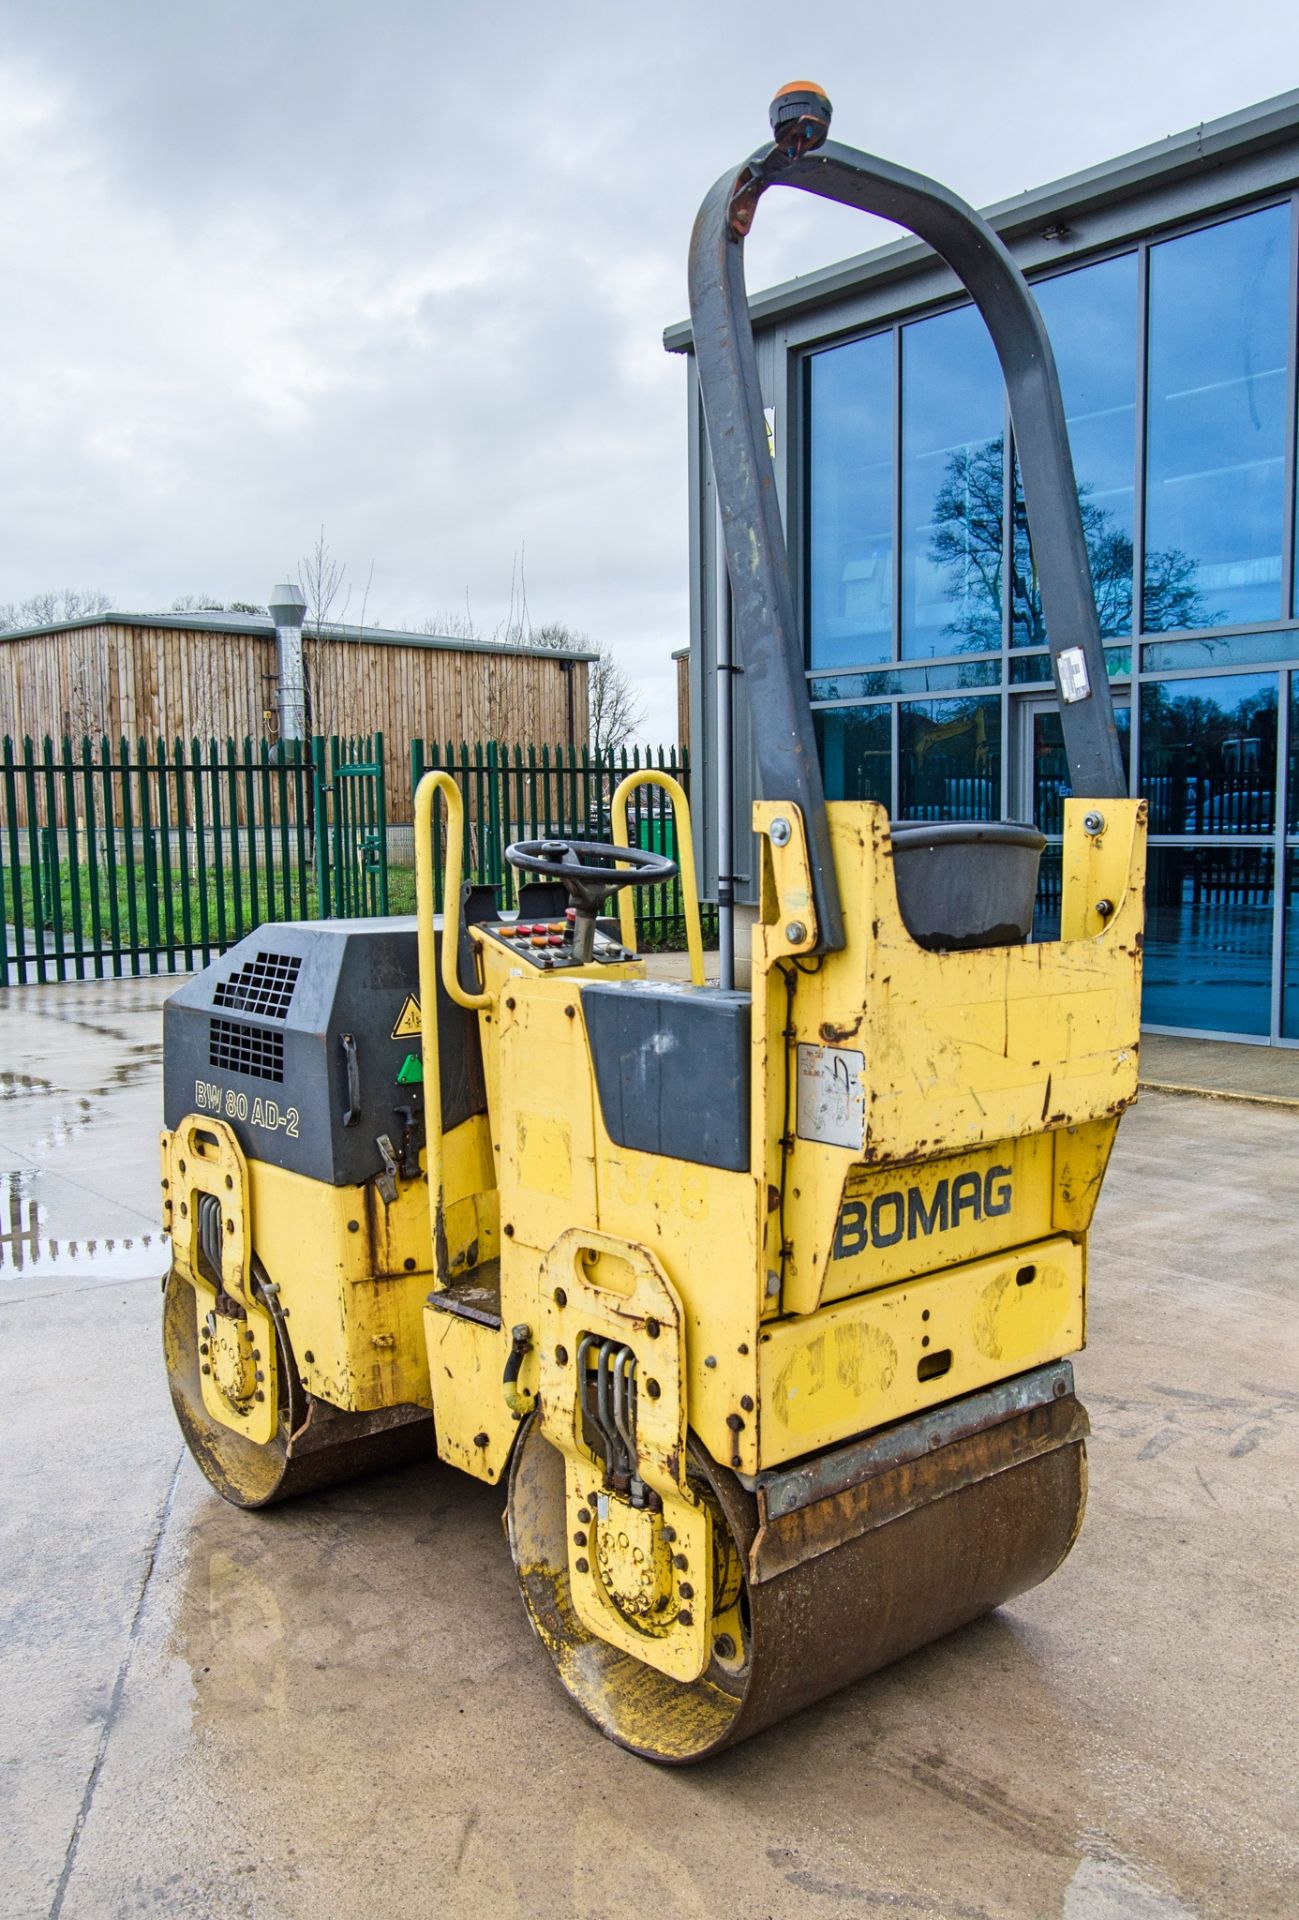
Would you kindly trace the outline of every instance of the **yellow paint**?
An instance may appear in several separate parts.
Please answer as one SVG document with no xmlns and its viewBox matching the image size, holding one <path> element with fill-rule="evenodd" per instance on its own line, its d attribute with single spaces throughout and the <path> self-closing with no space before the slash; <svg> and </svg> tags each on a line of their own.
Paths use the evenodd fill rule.
<svg viewBox="0 0 1299 1920">
<path fill-rule="evenodd" d="M 710 1651 L 714 1572 L 710 1515 L 686 1479 L 686 1407 L 682 1363 L 683 1316 L 680 1297 L 647 1249 L 592 1230 L 561 1235 L 542 1264 L 539 1324 L 539 1386 L 543 1433 L 564 1456 L 569 1542 L 569 1571 L 574 1607 L 588 1629 L 678 1681 L 693 1681 L 704 1671 Z M 614 1341 L 635 1355 L 637 1463 L 640 1476 L 661 1502 L 661 1510 L 648 1515 L 603 1486 L 602 1466 L 586 1441 L 580 1409 L 577 1358 L 585 1336 Z"/>
<path fill-rule="evenodd" d="M 233 1179 L 228 1284 L 248 1301 L 251 1248 L 277 1284 L 307 1390 L 339 1407 L 432 1406 L 442 1458 L 489 1482 L 504 1478 L 522 1411 L 539 1395 L 542 1437 L 562 1455 L 572 1605 L 586 1631 L 690 1686 L 704 1673 L 718 1618 L 741 1620 L 713 1510 L 686 1473 L 686 1432 L 719 1463 L 751 1476 L 1077 1351 L 1085 1335 L 1086 1238 L 1120 1113 L 1136 1094 L 1145 817 L 1140 802 L 1067 803 L 1062 941 L 960 954 L 929 954 L 912 942 L 898 911 L 887 814 L 866 802 L 831 805 L 828 824 L 849 943 L 818 959 L 805 825 L 796 808 L 772 800 L 754 809 L 761 853 L 761 917 L 754 934 L 749 1167 L 737 1173 L 615 1146 L 603 1122 L 582 1009 L 583 979 L 639 979 L 641 962 L 542 974 L 475 929 L 481 993 L 459 987 L 456 875 L 449 873 L 442 984 L 478 1014 L 490 1113 L 442 1135 L 435 1022 L 420 1022 L 429 1141 L 425 1181 L 403 1182 L 390 1208 L 372 1184 L 336 1190 L 228 1154 L 215 1124 L 193 1117 L 164 1146 L 180 1265 L 199 1296 L 203 1280 L 187 1225 L 194 1179 Z M 636 1474 L 663 1505 L 638 1506 L 607 1478 L 579 1411 L 578 1353 L 585 1337 L 616 1340 L 636 1363 Z M 415 1007 L 435 1005 L 431 854 L 435 797 L 447 798 L 449 847 L 458 855 L 463 821 L 454 782 L 439 774 L 419 788 L 416 831 L 421 968 Z M 834 1145 L 799 1127 L 797 1048 L 814 1049 L 860 1097 L 859 1136 Z M 429 1292 L 499 1286 L 499 1327 L 425 1306 Z M 247 1362 L 222 1326 L 215 1356 L 217 1395 L 227 1406 L 247 1392 Z M 175 1159 L 200 1124 L 218 1141 L 205 1173 L 181 1176 Z M 529 1347 L 513 1388 L 503 1378 L 516 1327 Z M 1087 835 L 1083 817 L 1102 811 L 1104 830 Z"/>
<path fill-rule="evenodd" d="M 758 802 L 754 808 L 754 831 L 765 834 L 760 917 L 765 933 L 764 955 L 769 964 L 779 957 L 810 953 L 816 945 L 818 929 L 804 822 L 800 808 L 791 804 Z M 772 827 L 782 823 L 772 838 Z"/>
<path fill-rule="evenodd" d="M 846 926 L 861 934 L 795 982 L 797 1040 L 848 1048 L 863 1055 L 864 1138 L 856 1149 L 796 1138 L 786 1166 L 786 1238 L 794 1248 L 784 1265 L 781 1307 L 797 1314 L 815 1310 L 831 1280 L 831 1243 L 845 1181 L 853 1167 L 910 1165 L 999 1143 L 1112 1120 L 1136 1095 L 1145 809 L 1143 802 L 1107 801 L 1107 831 L 1097 838 L 1083 833 L 1084 802 L 1069 802 L 1066 818 L 1065 925 L 1078 928 L 1087 921 L 1079 902 L 1108 898 L 1114 909 L 1098 929 L 1065 941 L 958 953 L 929 953 L 912 942 L 898 908 L 886 812 L 870 803 L 838 803 L 827 809 Z M 764 1157 L 778 1185 L 786 1082 L 784 930 L 770 870 L 764 885 L 764 916 L 754 934 L 754 994 L 766 1012 L 754 1028 L 754 1082 L 765 1087 Z M 764 841 L 764 871 L 787 861 L 791 851 Z M 758 830 L 769 831 L 774 804 L 754 808 Z M 1109 1147 L 1096 1135 L 1079 1149 L 1104 1159 Z M 768 1223 L 768 1265 L 777 1265 L 779 1250 Z M 1052 1173 L 1044 1160 L 1038 1176 L 1048 1183 Z"/>
<path fill-rule="evenodd" d="M 270 1314 L 254 1293 L 251 1275 L 252 1242 L 249 1223 L 250 1170 L 233 1131 L 224 1121 L 193 1114 L 161 1139 L 164 1228 L 171 1234 L 173 1267 L 193 1291 L 200 1359 L 200 1388 L 204 1408 L 214 1420 L 255 1444 L 264 1446 L 275 1436 L 278 1419 L 278 1388 L 275 1331 Z M 220 1270 L 213 1270 L 200 1249 L 200 1201 L 204 1198 L 218 1211 Z"/>
<path fill-rule="evenodd" d="M 1061 1236 L 993 1258 L 972 1262 L 770 1326 L 761 1335 L 759 1377 L 763 1464 L 775 1465 L 976 1390 L 1076 1350 L 1083 1340 L 1084 1257 L 1075 1240 Z M 950 1351 L 950 1367 L 926 1381 L 919 1374 Z"/>
<path fill-rule="evenodd" d="M 850 1296 L 1049 1234 L 1054 1228 L 1051 1136 L 1039 1133 L 968 1153 L 879 1169 L 855 1166 L 848 1172 L 831 1241 L 831 1254 L 821 1298 L 824 1303 Z"/>
<path fill-rule="evenodd" d="M 509 1330 L 494 1329 L 428 1305 L 424 1309 L 424 1328 L 436 1418 L 438 1456 L 448 1463 L 491 1484 L 499 1480 L 508 1462 L 519 1423 L 503 1396 L 502 1377 L 510 1348 Z"/>
</svg>

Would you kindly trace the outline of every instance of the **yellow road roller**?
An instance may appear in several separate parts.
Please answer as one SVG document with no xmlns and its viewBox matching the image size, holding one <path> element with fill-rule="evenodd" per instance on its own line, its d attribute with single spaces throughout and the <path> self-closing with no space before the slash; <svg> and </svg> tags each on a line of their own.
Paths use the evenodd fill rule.
<svg viewBox="0 0 1299 1920">
<path fill-rule="evenodd" d="M 1083 1517 L 1087 1423 L 1068 1360 L 1085 1342 L 1088 1232 L 1120 1115 L 1136 1095 L 1145 821 L 1126 796 L 1053 357 L 1029 290 L 995 233 L 935 182 L 829 141 L 829 101 L 805 83 L 776 96 L 772 142 L 721 179 L 703 203 L 690 248 L 692 330 L 730 573 L 734 650 L 748 693 L 762 799 L 753 810 L 761 893 L 748 991 L 705 981 L 686 797 L 666 775 L 632 775 L 613 796 L 608 844 L 536 839 L 510 845 L 518 906 L 460 880 L 464 802 L 449 775 L 427 774 L 416 793 L 417 912 L 413 918 L 264 925 L 171 997 L 166 1010 L 163 1202 L 175 1260 L 164 1298 L 164 1348 L 175 1408 L 194 1458 L 224 1497 L 250 1508 L 421 1454 L 505 1489 L 509 1538 L 526 1610 L 569 1695 L 610 1738 L 661 1763 L 701 1760 L 1034 1586 L 1064 1560 Z M 929 240 L 970 290 L 998 349 L 1011 409 L 1075 795 L 1066 805 L 1060 938 L 1030 938 L 1042 836 L 1020 822 L 895 821 L 877 804 L 824 801 L 744 291 L 743 242 L 763 191 L 791 186 L 887 216 Z M 690 983 L 651 980 L 636 949 L 632 890 L 676 875 L 671 861 L 628 844 L 628 793 L 645 778 L 667 787 L 676 810 L 691 952 Z M 434 853 L 445 831 L 445 913 L 434 912 Z"/>
</svg>

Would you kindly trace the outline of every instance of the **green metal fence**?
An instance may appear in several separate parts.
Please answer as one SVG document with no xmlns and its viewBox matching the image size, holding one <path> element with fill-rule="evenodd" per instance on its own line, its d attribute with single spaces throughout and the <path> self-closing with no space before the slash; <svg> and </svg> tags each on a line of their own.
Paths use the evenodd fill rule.
<svg viewBox="0 0 1299 1920">
<path fill-rule="evenodd" d="M 384 739 L 377 734 L 297 743 L 81 739 L 0 741 L 0 985 L 191 971 L 266 921 L 411 912 L 415 906 L 413 829 L 388 818 Z M 608 800 L 626 771 L 654 764 L 689 782 L 684 754 L 626 750 L 598 759 L 585 750 L 481 743 L 437 746 L 415 741 L 410 754 L 412 785 L 424 768 L 447 767 L 459 781 L 466 797 L 465 877 L 497 884 L 508 907 L 516 896 L 504 849 L 514 837 L 609 838 Z M 685 945 L 679 883 L 636 892 L 639 937 L 647 948 Z M 675 854 L 675 832 L 665 795 L 643 788 L 628 815 L 637 844 Z M 434 849 L 439 906 L 444 846 L 440 833 Z"/>
<path fill-rule="evenodd" d="M 264 921 L 387 912 L 383 737 L 292 743 L 245 742 L 73 741 L 67 738 L 0 743 L 0 985 L 192 971 Z"/>
<path fill-rule="evenodd" d="M 689 795 L 689 759 L 684 749 L 622 748 L 600 756 L 585 748 L 414 741 L 411 747 L 412 790 L 425 771 L 441 769 L 453 774 L 465 799 L 463 870 L 466 879 L 496 886 L 507 910 L 517 904 L 517 877 L 505 858 L 505 847 L 513 840 L 546 838 L 611 840 L 610 802 L 615 788 L 628 773 L 653 768 L 673 774 Z M 638 940 L 642 949 L 684 948 L 685 926 L 680 878 L 662 887 L 638 887 L 633 894 Z M 634 845 L 677 858 L 677 838 L 671 803 L 662 789 L 646 786 L 631 797 L 628 810 L 629 837 Z M 434 847 L 436 897 L 441 906 L 445 827 L 443 822 Z M 704 908 L 705 941 L 716 938 L 716 909 Z"/>
</svg>

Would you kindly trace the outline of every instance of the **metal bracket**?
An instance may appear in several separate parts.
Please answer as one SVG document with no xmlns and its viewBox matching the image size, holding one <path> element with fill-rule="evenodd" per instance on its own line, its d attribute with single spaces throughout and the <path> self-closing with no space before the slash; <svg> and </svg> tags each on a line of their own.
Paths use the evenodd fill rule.
<svg viewBox="0 0 1299 1920">
<path fill-rule="evenodd" d="M 375 1144 L 384 1162 L 384 1170 L 374 1178 L 376 1186 L 385 1206 L 391 1206 L 398 1198 L 397 1178 L 398 1168 L 393 1145 L 388 1135 L 382 1134 L 377 1137 Z"/>
</svg>

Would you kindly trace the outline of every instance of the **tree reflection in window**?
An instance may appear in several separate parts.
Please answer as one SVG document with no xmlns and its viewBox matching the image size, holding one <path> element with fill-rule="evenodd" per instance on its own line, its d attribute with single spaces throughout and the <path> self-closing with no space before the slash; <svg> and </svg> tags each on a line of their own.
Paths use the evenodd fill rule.
<svg viewBox="0 0 1299 1920">
<path fill-rule="evenodd" d="M 1150 832 L 1157 834 L 1231 835 L 1272 832 L 1274 826 L 1277 766 L 1277 676 L 1264 674 L 1219 676 L 1145 684 L 1141 694 L 1141 791 L 1150 803 Z"/>
<path fill-rule="evenodd" d="M 1002 615 L 1002 541 L 1004 486 L 1004 440 L 1000 438 L 974 450 L 959 449 L 949 457 L 947 476 L 935 499 L 935 522 L 930 551 L 932 562 L 946 570 L 948 593 L 961 611 L 945 628 L 953 652 L 984 652 L 1000 647 Z M 1131 537 L 1090 496 L 1086 485 L 1077 491 L 1102 636 L 1121 636 L 1132 632 L 1135 554 Z M 1189 557 L 1174 550 L 1147 557 L 1146 619 L 1160 630 L 1209 625 L 1202 597 L 1195 587 L 1196 565 Z M 1048 643 L 1036 569 L 1031 552 L 1025 503 L 1016 471 L 1011 578 L 1011 616 L 1016 645 L 1041 646 Z"/>
</svg>

